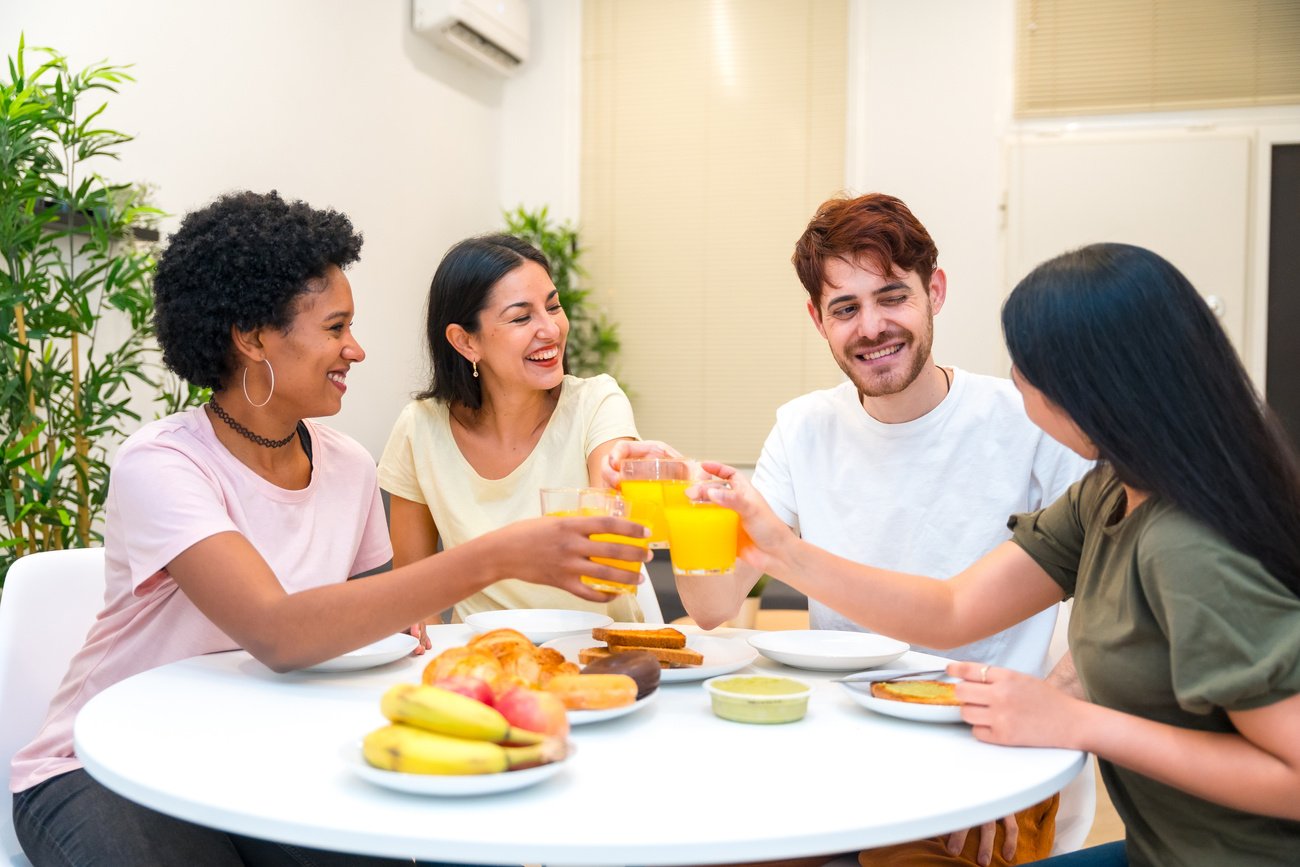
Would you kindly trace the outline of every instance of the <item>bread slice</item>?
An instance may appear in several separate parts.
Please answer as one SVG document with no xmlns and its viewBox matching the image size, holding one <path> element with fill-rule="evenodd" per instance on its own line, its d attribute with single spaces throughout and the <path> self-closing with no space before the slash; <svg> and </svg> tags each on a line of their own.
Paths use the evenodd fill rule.
<svg viewBox="0 0 1300 867">
<path fill-rule="evenodd" d="M 626 647 L 655 648 L 684 648 L 686 644 L 686 634 L 672 628 L 667 627 L 656 629 L 638 629 L 594 628 L 591 635 L 594 640 L 603 641 L 611 645 L 618 645 Z"/>
<path fill-rule="evenodd" d="M 956 706 L 960 704 L 955 695 L 955 683 L 951 682 L 931 680 L 902 680 L 878 682 L 871 684 L 871 694 L 877 698 L 923 704 Z"/>
<path fill-rule="evenodd" d="M 622 652 L 644 651 L 655 656 L 661 668 L 676 668 L 702 665 L 704 656 L 689 648 L 628 647 L 617 645 L 611 645 L 604 647 L 596 646 L 579 649 L 579 662 L 584 666 L 595 660 L 607 657 Z"/>
</svg>

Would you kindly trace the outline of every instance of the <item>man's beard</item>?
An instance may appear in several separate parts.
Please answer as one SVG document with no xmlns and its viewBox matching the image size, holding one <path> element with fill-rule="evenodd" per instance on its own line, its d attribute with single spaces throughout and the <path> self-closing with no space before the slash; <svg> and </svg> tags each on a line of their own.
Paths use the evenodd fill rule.
<svg viewBox="0 0 1300 867">
<path fill-rule="evenodd" d="M 842 370 L 854 384 L 861 396 L 880 397 L 899 393 L 912 384 L 924 369 L 931 354 L 933 331 L 931 323 L 920 338 L 907 331 L 891 333 L 874 341 L 863 341 L 847 348 L 845 355 L 835 354 L 835 360 Z M 855 356 L 869 353 L 899 339 L 904 340 L 904 347 L 899 352 L 913 351 L 913 357 L 907 368 L 884 376 L 867 378 L 856 366 Z"/>
</svg>

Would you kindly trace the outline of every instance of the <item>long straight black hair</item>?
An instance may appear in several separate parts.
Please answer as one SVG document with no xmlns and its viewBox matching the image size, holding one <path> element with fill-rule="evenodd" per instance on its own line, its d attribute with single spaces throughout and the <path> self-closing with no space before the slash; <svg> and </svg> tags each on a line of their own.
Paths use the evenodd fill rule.
<svg viewBox="0 0 1300 867">
<path fill-rule="evenodd" d="M 551 272 L 548 260 L 536 247 L 514 236 L 495 234 L 469 238 L 452 246 L 443 257 L 432 280 L 427 301 L 426 341 L 431 367 L 431 377 L 427 389 L 417 394 L 417 399 L 432 398 L 447 404 L 458 403 L 477 411 L 482 405 L 482 391 L 471 364 L 452 346 L 446 335 L 447 327 L 454 322 L 471 334 L 479 331 L 479 315 L 486 305 L 491 290 L 502 277 L 529 261 L 539 264 L 549 276 Z"/>
<path fill-rule="evenodd" d="M 1300 593 L 1300 463 L 1279 424 L 1256 392 L 1227 337 L 1203 299 L 1173 265 L 1148 249 L 1122 244 L 1096 244 L 1066 253 L 1038 266 L 1016 286 L 1001 311 L 1004 336 L 1017 372 L 1069 415 L 1125 484 L 1165 498 L 1256 559 L 1294 593 Z"/>
</svg>

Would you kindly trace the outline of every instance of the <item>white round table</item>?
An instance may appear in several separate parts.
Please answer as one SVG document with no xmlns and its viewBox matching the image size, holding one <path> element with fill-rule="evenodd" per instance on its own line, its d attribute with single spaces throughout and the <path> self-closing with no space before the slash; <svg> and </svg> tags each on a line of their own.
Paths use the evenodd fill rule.
<svg viewBox="0 0 1300 867">
<path fill-rule="evenodd" d="M 777 671 L 815 684 L 807 717 L 798 723 L 773 726 L 736 724 L 713 716 L 706 693 L 697 682 L 663 685 L 658 699 L 626 717 L 573 728 L 576 753 L 558 775 L 530 789 L 477 797 L 448 798 L 400 794 L 365 782 L 349 770 L 343 751 L 357 750 L 361 736 L 384 723 L 378 697 L 393 683 L 418 680 L 429 655 L 358 672 L 275 674 L 242 651 L 185 660 L 129 678 L 90 700 L 75 722 L 76 751 L 93 777 L 126 797 L 173 816 L 243 834 L 325 849 L 468 863 L 540 863 L 577 865 L 721 863 L 851 851 L 967 828 L 1031 805 L 1061 789 L 1083 766 L 1084 754 L 1068 750 L 998 747 L 977 742 L 966 725 L 926 724 L 879 716 L 853 703 L 827 673 L 793 670 L 760 658 L 745 671 Z M 435 651 L 467 640 L 468 627 L 447 625 L 432 631 Z M 931 667 L 934 657 L 913 653 L 898 661 L 904 666 Z M 715 630 L 711 635 L 745 636 L 739 630 Z"/>
</svg>

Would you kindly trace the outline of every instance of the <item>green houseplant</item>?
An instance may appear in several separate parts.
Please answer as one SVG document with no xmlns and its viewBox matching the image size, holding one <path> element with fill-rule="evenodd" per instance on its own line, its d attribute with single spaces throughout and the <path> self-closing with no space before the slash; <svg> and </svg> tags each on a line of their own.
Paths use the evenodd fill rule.
<svg viewBox="0 0 1300 867">
<path fill-rule="evenodd" d="M 46 48 L 28 50 L 21 38 L 16 55 L 9 58 L 7 76 L 0 83 L 0 392 L 0 445 L 4 460 L 3 525 L 0 540 L 0 577 L 14 558 L 35 551 L 90 545 L 101 538 L 96 526 L 107 495 L 108 451 L 141 416 L 131 405 L 133 393 L 170 411 L 193 402 L 199 395 L 187 386 L 160 376 L 151 345 L 153 250 L 140 239 L 158 238 L 151 226 L 161 213 L 146 203 L 142 186 L 107 181 L 98 171 L 132 137 L 98 123 L 106 104 L 97 100 L 131 78 L 121 67 L 100 63 L 74 73 L 63 55 Z M 28 69 L 28 56 L 40 57 L 35 69 Z"/>
<path fill-rule="evenodd" d="M 532 212 L 521 206 L 504 213 L 507 232 L 532 244 L 541 250 L 551 264 L 553 280 L 558 291 L 560 301 L 570 322 L 570 329 L 565 355 L 565 371 L 578 376 L 589 376 L 600 373 L 612 373 L 613 362 L 620 346 L 616 324 L 609 321 L 603 312 L 595 309 L 588 298 L 590 290 L 579 285 L 585 274 L 579 263 L 581 252 L 577 230 L 569 223 L 558 224 L 550 218 L 546 206 Z"/>
</svg>

